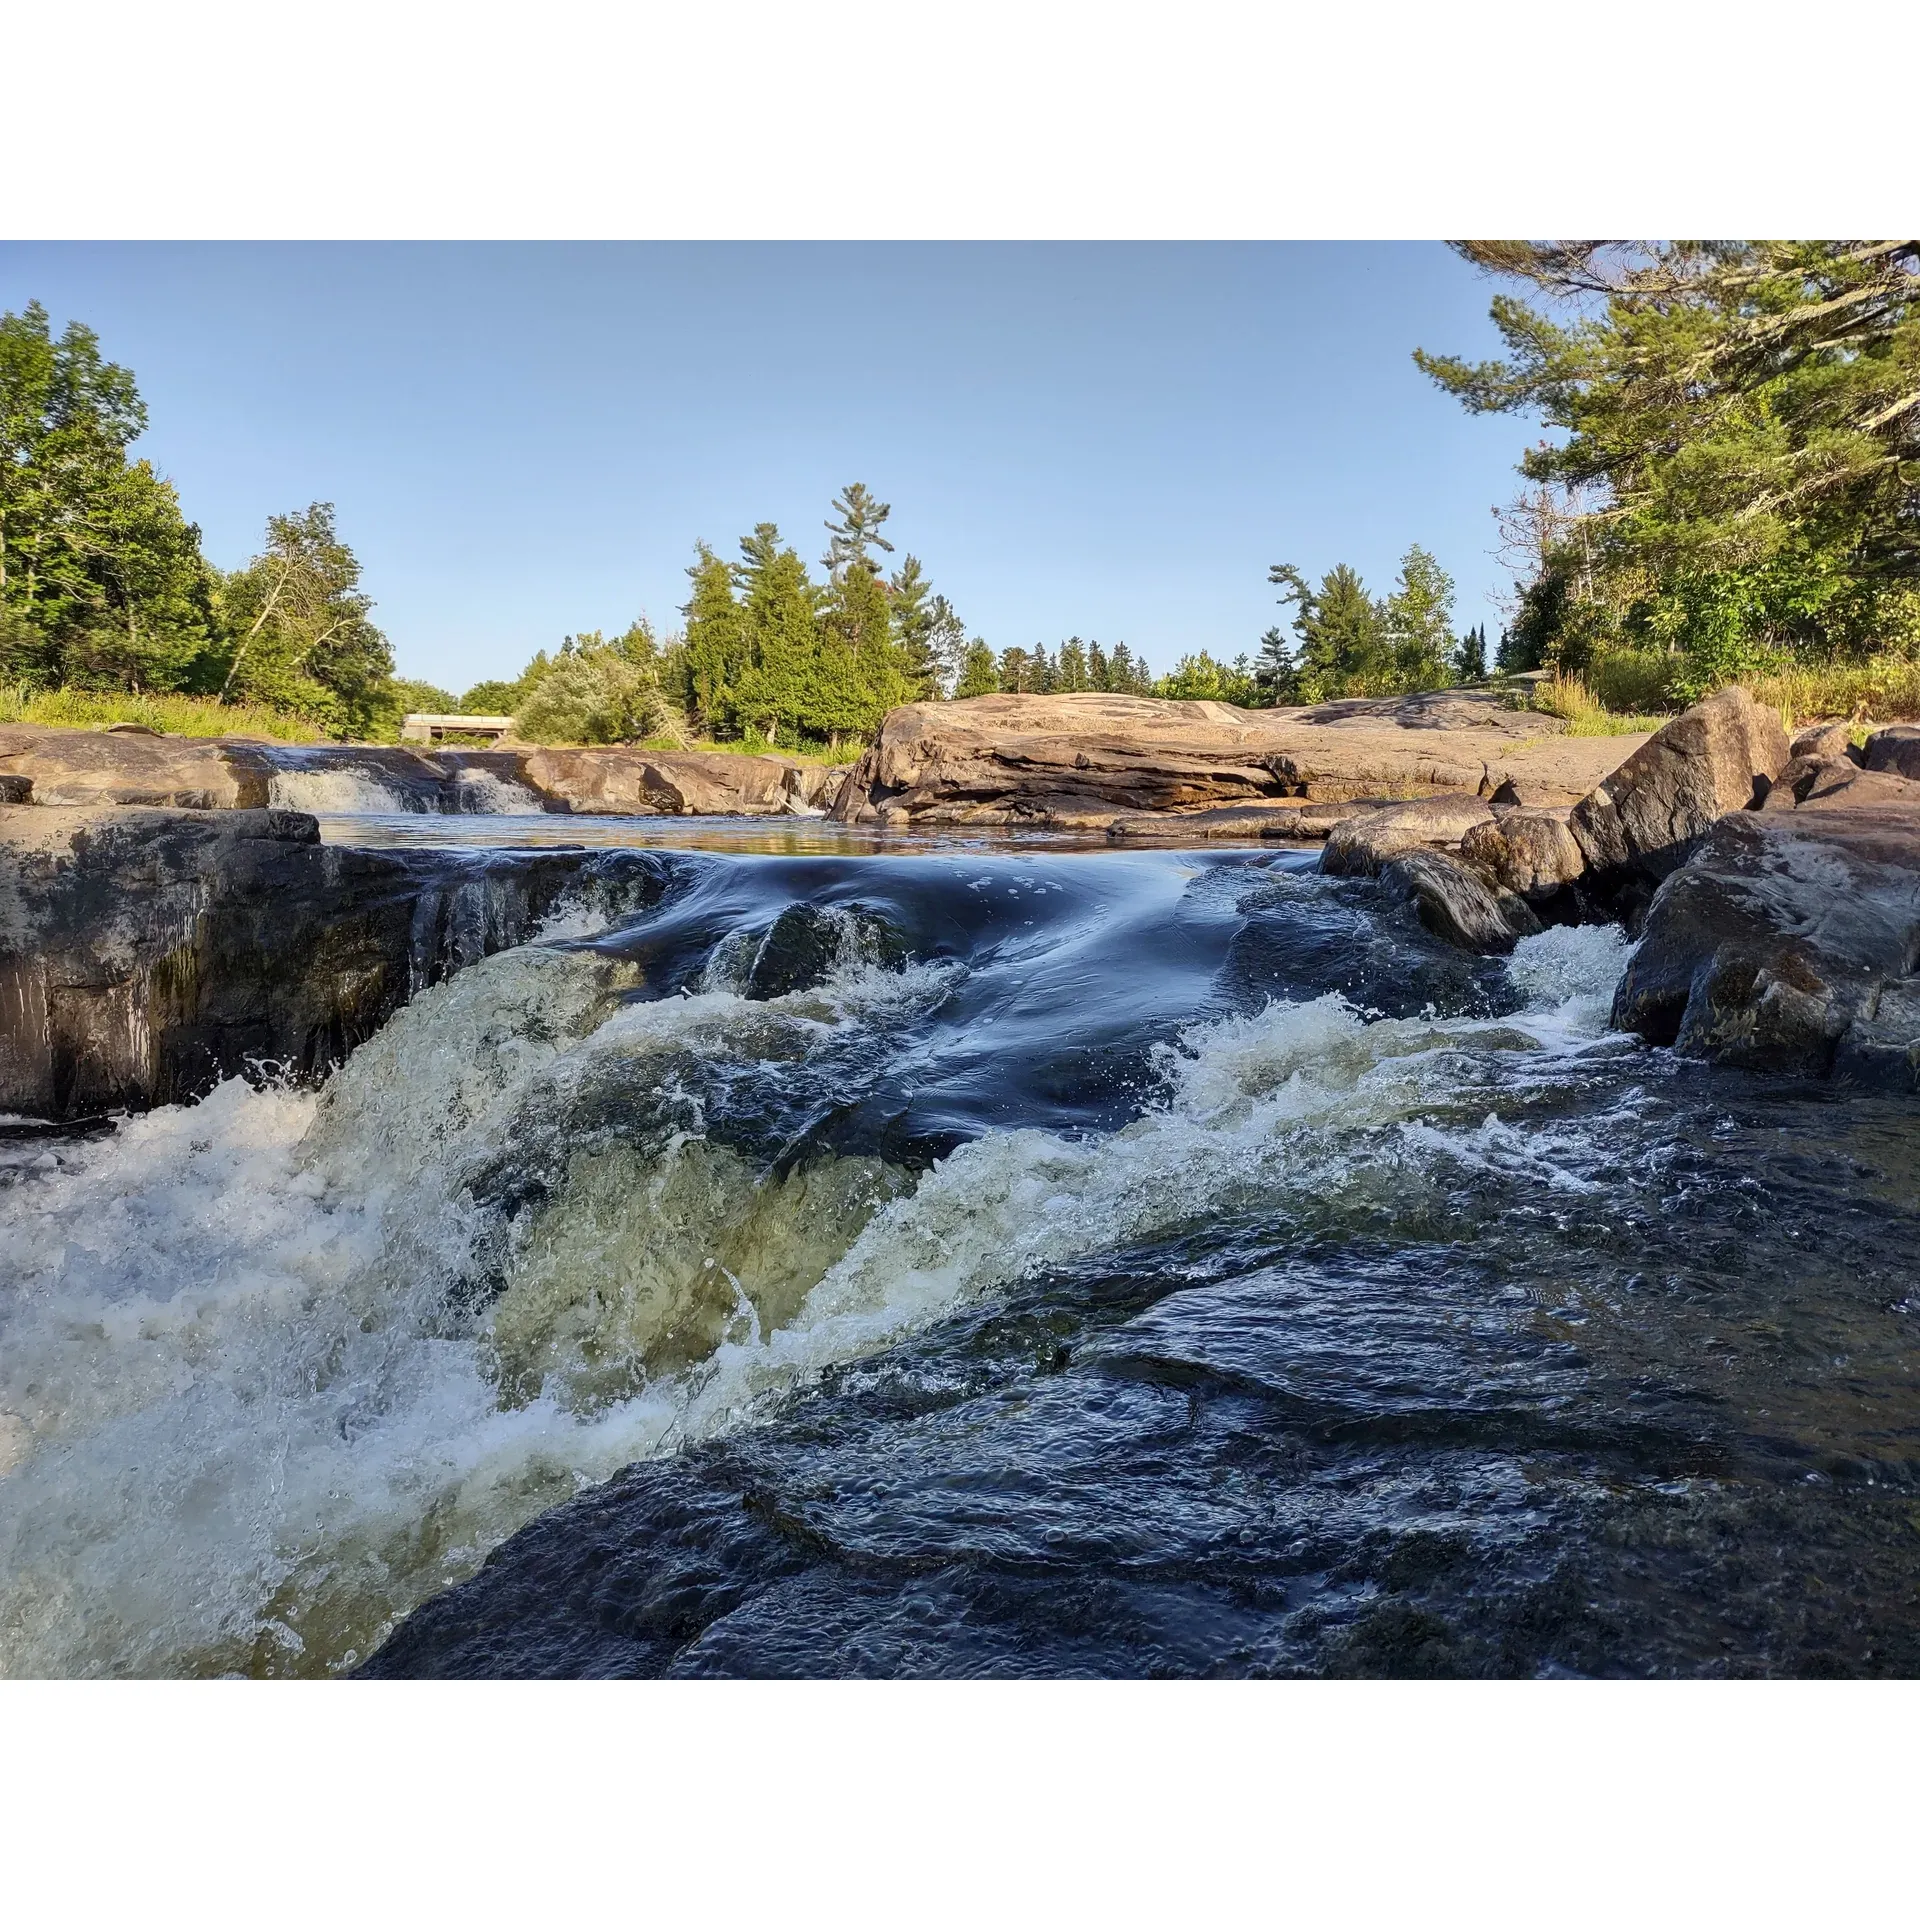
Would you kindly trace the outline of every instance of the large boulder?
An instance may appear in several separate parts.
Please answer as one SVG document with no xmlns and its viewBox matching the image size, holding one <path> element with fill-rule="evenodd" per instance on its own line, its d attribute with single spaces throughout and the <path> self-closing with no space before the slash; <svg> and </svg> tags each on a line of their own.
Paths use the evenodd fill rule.
<svg viewBox="0 0 1920 1920">
<path fill-rule="evenodd" d="M 1839 1077 L 1879 1088 L 1913 1091 L 1920 1082 L 1920 893 L 1920 782 L 1870 775 L 1793 807 L 1730 814 L 1717 823 L 1688 864 L 1670 875 L 1654 894 L 1640 941 L 1615 996 L 1614 1024 L 1688 1054 L 1755 1069 Z"/>
<path fill-rule="evenodd" d="M 523 754 L 519 777 L 541 794 L 580 814 L 775 814 L 793 811 L 803 803 L 796 794 L 803 784 L 792 768 L 775 757 L 721 752 L 655 751 L 631 748 L 541 748 Z"/>
<path fill-rule="evenodd" d="M 1777 710 L 1758 704 L 1744 689 L 1732 686 L 1692 706 L 1636 750 L 1572 810 L 1568 824 L 1586 862 L 1601 884 L 1630 876 L 1656 881 L 1680 867 L 1725 814 L 1760 805 L 1789 760 L 1789 745 Z"/>
<path fill-rule="evenodd" d="M 1103 694 L 998 695 L 896 708 L 842 790 L 834 810 L 840 819 L 879 822 L 1042 824 L 1102 830 L 1124 815 L 1237 806 L 1284 799 L 1338 801 L 1360 796 L 1489 795 L 1509 777 L 1524 777 L 1569 798 L 1588 790 L 1631 753 L 1637 739 L 1570 739 L 1558 719 L 1510 710 L 1490 693 L 1453 690 L 1396 699 L 1329 702 L 1317 707 L 1250 711 L 1210 701 L 1169 701 Z"/>
<path fill-rule="evenodd" d="M 1564 899 L 1585 871 L 1585 858 L 1564 816 L 1554 811 L 1518 807 L 1498 810 L 1493 817 L 1471 828 L 1462 838 L 1460 850 L 1463 861 L 1482 870 L 1494 886 L 1519 895 L 1537 908 L 1546 902 Z"/>
<path fill-rule="evenodd" d="M 1885 773 L 1920 781 L 1920 726 L 1901 725 L 1882 729 L 1868 736 L 1862 758 L 1868 771 Z"/>
<path fill-rule="evenodd" d="M 472 855 L 322 845 L 312 816 L 275 810 L 193 811 L 12 807 L 0 809 L 0 1109 L 53 1120 L 192 1097 L 220 1078 L 271 1060 L 307 1076 L 326 1072 L 413 994 L 486 955 L 531 939 L 546 915 L 576 902 L 629 912 L 660 896 L 667 877 L 658 857 L 635 850 Z"/>
</svg>

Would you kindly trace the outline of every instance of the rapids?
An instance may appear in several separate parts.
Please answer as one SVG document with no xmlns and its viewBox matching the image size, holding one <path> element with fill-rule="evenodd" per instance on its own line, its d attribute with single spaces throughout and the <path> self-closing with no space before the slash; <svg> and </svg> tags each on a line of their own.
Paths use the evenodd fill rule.
<svg viewBox="0 0 1920 1920">
<path fill-rule="evenodd" d="M 1361 883 L 1267 850 L 841 852 L 816 829 L 786 855 L 664 844 L 672 882 L 656 907 L 611 923 L 582 913 L 422 994 L 316 1092 L 266 1076 L 105 1126 L 0 1129 L 0 1669 L 17 1674 L 444 1672 L 1920 1672 L 1915 1123 L 1899 1108 L 1686 1068 L 1606 1030 L 1626 943 L 1609 928 L 1556 928 L 1494 962 L 1447 950 Z"/>
</svg>

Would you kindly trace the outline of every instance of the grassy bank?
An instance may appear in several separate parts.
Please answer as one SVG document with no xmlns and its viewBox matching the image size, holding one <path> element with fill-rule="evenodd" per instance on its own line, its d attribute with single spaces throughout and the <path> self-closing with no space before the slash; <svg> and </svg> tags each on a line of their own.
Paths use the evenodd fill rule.
<svg viewBox="0 0 1920 1920">
<path fill-rule="evenodd" d="M 196 737 L 247 735 L 292 743 L 320 743 L 328 736 L 296 716 L 267 707 L 178 694 L 143 695 L 76 690 L 34 691 L 0 684 L 0 723 L 23 723 L 62 728 L 97 728 L 120 723 L 137 723 L 169 735 Z"/>
<path fill-rule="evenodd" d="M 1920 719 L 1920 664 L 1881 663 L 1867 666 L 1790 667 L 1740 680 L 1756 700 L 1778 709 L 1789 732 L 1818 721 L 1846 721 L 1862 728 Z M 1655 730 L 1686 704 L 1667 689 L 1667 662 L 1660 656 L 1617 655 L 1603 660 L 1588 675 L 1560 675 L 1534 686 L 1528 702 L 1534 709 L 1566 720 L 1571 735 L 1603 735 Z"/>
</svg>

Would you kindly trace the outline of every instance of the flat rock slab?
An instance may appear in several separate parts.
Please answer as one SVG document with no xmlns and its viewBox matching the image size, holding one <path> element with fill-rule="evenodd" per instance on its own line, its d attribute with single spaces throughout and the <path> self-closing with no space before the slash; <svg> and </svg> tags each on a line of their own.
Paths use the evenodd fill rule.
<svg viewBox="0 0 1920 1920">
<path fill-rule="evenodd" d="M 847 821 L 959 824 L 1188 811 L 1287 798 L 1336 801 L 1362 796 L 1409 799 L 1441 792 L 1485 795 L 1511 779 L 1543 794 L 1581 795 L 1618 767 L 1647 736 L 1571 738 L 1557 719 L 1508 709 L 1491 693 L 1452 691 L 1388 701 L 1340 701 L 1316 707 L 1251 711 L 1206 701 L 1168 701 L 1100 694 L 998 695 L 896 708 L 842 790 L 834 812 Z"/>
<path fill-rule="evenodd" d="M 268 807 L 280 802 L 321 811 L 486 811 L 501 789 L 518 789 L 528 805 L 558 812 L 625 815 L 758 815 L 826 810 L 836 798 L 848 771 L 774 753 L 759 755 L 706 751 L 657 751 L 635 747 L 446 749 L 439 752 L 367 745 L 301 746 L 237 737 L 205 738 L 164 737 L 145 732 L 46 728 L 17 724 L 0 726 L 0 801 L 46 806 L 157 806 L 207 810 Z"/>
<path fill-rule="evenodd" d="M 40 805 L 123 805 L 218 809 L 266 807 L 273 768 L 268 744 L 235 738 L 206 739 L 0 724 L 0 774 L 31 783 L 26 798 Z"/>
</svg>

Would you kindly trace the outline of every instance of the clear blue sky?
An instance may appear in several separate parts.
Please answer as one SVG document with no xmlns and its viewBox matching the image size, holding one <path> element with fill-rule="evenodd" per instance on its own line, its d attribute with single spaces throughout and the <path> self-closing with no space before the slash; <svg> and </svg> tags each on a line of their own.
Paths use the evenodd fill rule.
<svg viewBox="0 0 1920 1920">
<path fill-rule="evenodd" d="M 41 299 L 58 325 L 77 316 L 136 374 L 152 420 L 141 448 L 175 483 L 213 561 L 233 567 L 256 551 L 266 514 L 331 499 L 404 672 L 456 689 L 518 667 L 569 631 L 622 628 L 637 611 L 672 629 L 697 537 L 729 554 L 752 523 L 769 518 L 814 562 L 832 493 L 859 478 L 894 506 L 889 531 L 993 646 L 1055 644 L 1070 634 L 1128 644 L 1161 669 L 1187 650 L 1250 651 L 1274 616 L 1267 564 L 1290 559 L 1312 574 L 1347 559 L 1381 592 L 1410 541 L 1431 548 L 1459 582 L 1459 622 L 1495 621 L 1492 506 L 1511 496 L 1524 422 L 1469 418 L 1411 365 L 1414 345 L 1479 355 L 1494 349 L 1486 282 L 1437 244 L 812 245 L 0 245 L 0 308 Z"/>
</svg>

